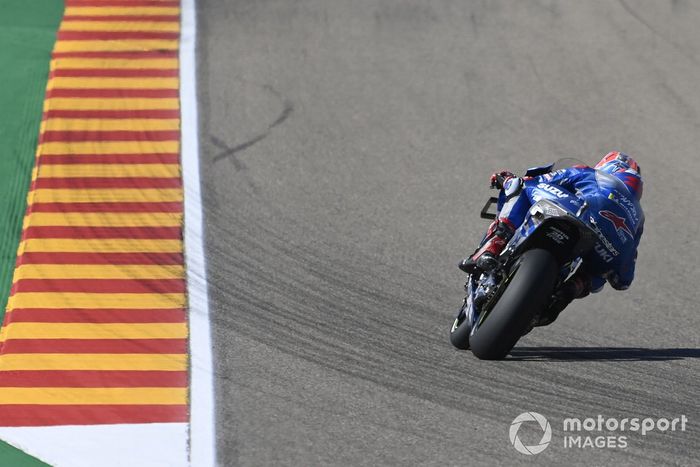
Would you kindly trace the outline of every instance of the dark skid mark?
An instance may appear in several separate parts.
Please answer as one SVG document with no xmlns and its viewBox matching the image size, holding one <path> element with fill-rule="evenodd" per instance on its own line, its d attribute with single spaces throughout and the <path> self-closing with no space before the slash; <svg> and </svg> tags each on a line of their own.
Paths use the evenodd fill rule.
<svg viewBox="0 0 700 467">
<path fill-rule="evenodd" d="M 240 150 L 238 146 L 230 149 L 226 143 L 215 136 L 210 135 L 210 139 L 213 145 L 223 151 L 214 157 L 215 162 L 229 156 L 235 156 L 235 153 Z M 247 169 L 245 165 L 235 157 L 231 157 L 230 159 L 234 166 L 237 171 L 245 170 Z"/>
<path fill-rule="evenodd" d="M 286 100 L 284 102 L 284 109 L 276 120 L 269 126 L 269 131 L 281 124 L 286 120 L 287 120 L 292 113 L 294 109 L 293 105 L 290 101 Z"/>
<path fill-rule="evenodd" d="M 533 73 L 536 78 L 538 83 L 542 86 L 543 89 L 547 89 L 547 86 L 546 86 L 542 77 L 538 71 L 538 70 L 531 56 L 527 56 L 527 60 Z"/>
<path fill-rule="evenodd" d="M 236 157 L 236 153 L 239 152 L 247 147 L 251 146 L 264 137 L 263 135 L 258 139 L 254 139 L 230 149 L 225 142 L 215 136 L 210 135 L 211 144 L 224 151 L 213 159 L 216 161 L 230 156 L 229 160 L 233 163 L 236 172 L 243 173 L 247 171 L 247 166 L 240 160 Z M 247 184 L 252 190 L 255 195 L 259 195 L 260 191 L 259 187 L 251 180 L 247 177 L 244 178 Z M 244 144 L 246 147 L 241 148 Z"/>
<path fill-rule="evenodd" d="M 539 8 L 542 10 L 546 11 L 550 14 L 552 18 L 557 19 L 561 18 L 562 14 L 559 8 L 557 3 L 550 0 L 546 1 L 535 1 L 534 6 Z"/>
<path fill-rule="evenodd" d="M 646 20 L 623 0 L 618 0 L 618 2 L 628 14 L 638 22 L 644 26 L 655 36 L 669 44 L 683 56 L 696 65 L 700 66 L 700 62 L 693 54 L 688 52 L 684 46 L 661 33 L 649 22 Z"/>
<path fill-rule="evenodd" d="M 234 163 L 236 170 L 246 170 L 245 165 L 235 157 L 237 153 L 241 152 L 249 148 L 268 137 L 271 134 L 272 130 L 286 121 L 290 117 L 294 110 L 294 105 L 289 99 L 285 99 L 279 92 L 270 85 L 264 85 L 264 89 L 283 101 L 283 109 L 277 118 L 267 126 L 266 130 L 250 139 L 233 147 L 229 147 L 228 144 L 212 135 L 211 140 L 213 144 L 223 151 L 214 157 L 213 160 L 215 163 L 228 158 Z"/>
</svg>

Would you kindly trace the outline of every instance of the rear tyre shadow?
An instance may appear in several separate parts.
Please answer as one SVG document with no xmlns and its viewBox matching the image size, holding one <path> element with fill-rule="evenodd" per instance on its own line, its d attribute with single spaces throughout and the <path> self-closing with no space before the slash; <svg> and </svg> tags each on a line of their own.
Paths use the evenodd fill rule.
<svg viewBox="0 0 700 467">
<path fill-rule="evenodd" d="M 644 361 L 667 360 L 679 360 L 691 358 L 700 358 L 700 349 L 694 348 L 664 348 L 656 349 L 629 347 L 516 347 L 510 353 L 508 360 L 533 361 L 612 361 Z"/>
</svg>

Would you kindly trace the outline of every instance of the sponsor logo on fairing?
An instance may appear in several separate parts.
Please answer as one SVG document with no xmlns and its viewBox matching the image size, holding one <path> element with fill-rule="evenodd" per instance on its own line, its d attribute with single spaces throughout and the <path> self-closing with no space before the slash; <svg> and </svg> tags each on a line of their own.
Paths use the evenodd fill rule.
<svg viewBox="0 0 700 467">
<path fill-rule="evenodd" d="M 565 241 L 569 240 L 569 236 L 557 228 L 551 227 L 549 232 L 545 235 L 548 237 L 558 244 L 560 245 L 564 243 Z"/>
<path fill-rule="evenodd" d="M 633 202 L 628 198 L 624 196 L 616 196 L 611 193 L 608 198 L 613 201 L 619 206 L 624 209 L 626 213 L 635 223 L 639 223 L 639 216 L 637 212 L 636 208 Z"/>
<path fill-rule="evenodd" d="M 619 252 L 615 248 L 613 245 L 600 229 L 597 225 L 594 218 L 590 216 L 590 227 L 596 234 L 600 241 L 609 252 L 614 256 L 618 256 Z M 602 255 L 601 251 L 598 251 L 598 247 L 601 247 L 600 244 L 596 244 L 596 251 Z"/>
<path fill-rule="evenodd" d="M 552 185 L 551 185 L 544 183 L 538 183 L 537 188 L 541 189 L 550 193 L 558 197 L 559 198 L 565 198 L 570 196 L 560 189 Z"/>
<path fill-rule="evenodd" d="M 631 238 L 634 238 L 634 235 L 626 223 L 626 219 L 617 215 L 611 211 L 605 210 L 599 212 L 600 216 L 612 223 L 618 234 L 622 232 L 626 232 Z"/>
<path fill-rule="evenodd" d="M 607 263 L 611 262 L 614 258 L 608 252 L 600 243 L 596 243 L 594 247 L 594 249 L 599 256 Z"/>
</svg>

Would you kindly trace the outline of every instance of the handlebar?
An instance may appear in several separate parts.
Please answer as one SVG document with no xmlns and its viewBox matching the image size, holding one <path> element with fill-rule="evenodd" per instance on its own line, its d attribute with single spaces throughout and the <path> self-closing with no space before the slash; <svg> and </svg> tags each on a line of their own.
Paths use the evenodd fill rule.
<svg viewBox="0 0 700 467">
<path fill-rule="evenodd" d="M 498 174 L 496 175 L 497 185 L 492 185 L 491 188 L 493 189 L 501 187 L 503 187 L 504 184 L 506 180 L 506 177 L 505 177 L 500 174 Z"/>
</svg>

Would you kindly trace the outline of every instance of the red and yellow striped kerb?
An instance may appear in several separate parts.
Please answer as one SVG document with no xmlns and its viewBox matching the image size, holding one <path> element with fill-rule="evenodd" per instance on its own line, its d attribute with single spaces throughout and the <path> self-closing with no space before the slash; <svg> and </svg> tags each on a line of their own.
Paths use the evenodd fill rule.
<svg viewBox="0 0 700 467">
<path fill-rule="evenodd" d="M 165 0 L 68 0 L 53 54 L 37 156 L 10 299 L 0 338 L 0 426 L 34 426 L 125 423 L 186 422 L 188 415 L 188 330 L 185 310 L 186 292 L 182 242 L 183 196 L 181 177 L 178 49 L 180 2 Z"/>
</svg>

